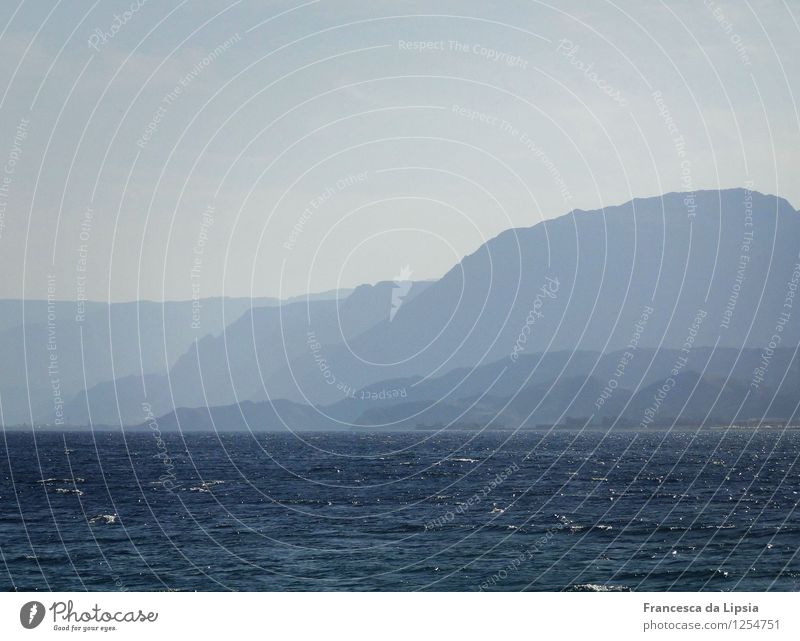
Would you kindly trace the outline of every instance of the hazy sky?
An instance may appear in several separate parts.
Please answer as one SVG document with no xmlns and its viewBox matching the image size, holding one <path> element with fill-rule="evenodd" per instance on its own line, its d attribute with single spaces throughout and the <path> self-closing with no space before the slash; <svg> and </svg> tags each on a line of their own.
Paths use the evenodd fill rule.
<svg viewBox="0 0 800 641">
<path fill-rule="evenodd" d="M 9 0 L 0 4 L 0 162 L 0 297 L 45 297 L 49 285 L 57 299 L 187 299 L 193 296 L 285 296 L 395 278 L 407 264 L 414 278 L 436 278 L 488 238 L 511 226 L 529 226 L 576 208 L 590 209 L 658 193 L 745 185 L 800 203 L 800 117 L 800 3 L 793 1 L 577 2 L 493 1 L 357 1 L 185 2 L 153 0 L 58 2 Z"/>
</svg>

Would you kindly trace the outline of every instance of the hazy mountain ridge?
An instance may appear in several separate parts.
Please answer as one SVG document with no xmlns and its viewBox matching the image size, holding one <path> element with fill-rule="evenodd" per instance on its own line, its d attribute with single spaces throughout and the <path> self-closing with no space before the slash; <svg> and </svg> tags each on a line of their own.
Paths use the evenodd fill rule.
<svg viewBox="0 0 800 641">
<path fill-rule="evenodd" d="M 693 368 L 709 359 L 709 347 L 718 343 L 705 376 L 726 376 L 732 368 L 743 382 L 752 377 L 736 359 L 752 368 L 773 334 L 798 257 L 800 216 L 784 199 L 738 189 L 640 199 L 594 212 L 575 211 L 528 228 L 506 230 L 463 259 L 438 281 L 412 285 L 400 304 L 392 298 L 396 282 L 359 287 L 340 299 L 313 300 L 247 310 L 218 334 L 196 338 L 165 375 L 100 382 L 88 391 L 94 422 L 141 423 L 141 402 L 150 401 L 157 414 L 168 414 L 174 407 L 234 406 L 237 401 L 287 400 L 308 410 L 304 420 L 318 424 L 316 406 L 326 408 L 335 421 L 376 423 L 381 412 L 398 413 L 391 407 L 440 399 L 438 404 L 464 409 L 463 400 L 484 393 L 505 401 L 517 390 L 555 383 L 557 390 L 569 389 L 566 379 L 607 383 L 622 354 L 634 341 L 636 357 L 626 366 L 626 377 L 645 386 L 662 380 L 691 336 Z M 68 422 L 81 423 L 89 418 L 85 392 L 78 392 L 67 406 Z M 791 366 L 794 382 L 797 364 L 783 351 L 768 369 L 765 387 L 775 386 L 773 378 Z M 783 326 L 782 347 L 798 345 L 800 330 L 796 321 Z"/>
<path fill-rule="evenodd" d="M 120 415 L 125 423 L 139 423 L 142 419 L 141 404 L 147 400 L 155 413 L 165 413 L 174 407 L 229 406 L 241 401 L 266 398 L 262 381 L 267 378 L 283 363 L 308 349 L 311 344 L 335 343 L 349 339 L 390 315 L 393 282 L 383 282 L 346 291 L 342 297 L 313 297 L 306 300 L 293 300 L 280 306 L 265 306 L 247 310 L 217 334 L 203 336 L 191 345 L 165 374 L 151 378 L 142 385 L 142 381 L 130 378 L 115 385 L 115 394 L 119 401 L 119 414 L 116 402 L 112 408 L 108 402 L 108 384 L 104 383 L 89 390 L 88 394 L 94 421 L 116 423 Z M 88 410 L 85 395 L 78 395 L 68 405 L 66 414 L 70 423 L 77 424 L 87 422 Z M 415 283 L 408 293 L 409 300 L 430 283 Z"/>
<path fill-rule="evenodd" d="M 106 389 L 115 379 L 138 378 L 138 387 L 142 385 L 141 376 L 166 372 L 199 336 L 222 331 L 226 323 L 256 305 L 275 303 L 269 300 L 217 299 L 161 303 L 147 301 L 109 304 L 90 302 L 80 305 L 73 301 L 0 300 L 0 355 L 4 361 L 0 373 L 0 386 L 6 424 L 30 422 L 32 410 L 35 422 L 55 423 L 57 402 L 61 403 L 66 415 L 72 398 L 85 396 L 84 389 L 103 384 Z"/>
<path fill-rule="evenodd" d="M 534 330 L 522 346 L 522 353 L 568 350 L 609 352 L 626 347 L 646 309 L 652 309 L 639 341 L 639 347 L 681 348 L 700 309 L 706 314 L 694 340 L 697 345 L 731 347 L 763 347 L 773 333 L 791 274 L 798 259 L 796 239 L 800 237 L 800 218 L 785 200 L 740 190 L 695 193 L 693 217 L 688 217 L 684 193 L 640 200 L 594 212 L 574 212 L 529 228 L 505 231 L 455 266 L 450 272 L 400 309 L 392 323 L 384 321 L 351 341 L 347 347 L 331 346 L 325 353 L 338 378 L 347 382 L 350 389 L 359 389 L 382 380 L 443 373 L 457 367 L 472 367 L 511 356 L 534 307 L 539 304 Z M 274 396 L 303 401 L 298 388 L 315 403 L 333 403 L 342 395 L 321 377 L 312 354 L 306 353 L 274 373 L 267 382 Z M 752 216 L 755 231 L 748 247 L 749 259 L 742 282 L 737 281 L 747 214 Z M 783 345 L 796 345 L 800 336 L 797 323 L 785 332 Z M 551 296 L 540 295 L 549 278 L 559 279 L 558 290 Z M 737 294 L 731 311 L 729 307 L 733 291 Z"/>
<path fill-rule="evenodd" d="M 689 370 L 661 378 L 632 379 L 629 387 L 617 386 L 608 395 L 608 381 L 595 376 L 575 375 L 529 384 L 505 396 L 487 388 L 478 394 L 442 399 L 435 396 L 426 398 L 423 390 L 398 402 L 339 403 L 332 406 L 316 408 L 283 400 L 205 408 L 181 408 L 157 419 L 158 429 L 191 431 L 200 430 L 236 431 L 347 429 L 357 428 L 404 429 L 423 427 L 447 428 L 478 427 L 513 429 L 568 425 L 576 427 L 663 427 L 693 425 L 708 426 L 783 421 L 795 418 L 800 400 L 797 394 L 800 384 L 799 361 L 789 349 L 783 356 L 791 361 L 791 375 L 772 385 L 752 385 L 752 381 L 707 371 L 705 375 Z"/>
</svg>

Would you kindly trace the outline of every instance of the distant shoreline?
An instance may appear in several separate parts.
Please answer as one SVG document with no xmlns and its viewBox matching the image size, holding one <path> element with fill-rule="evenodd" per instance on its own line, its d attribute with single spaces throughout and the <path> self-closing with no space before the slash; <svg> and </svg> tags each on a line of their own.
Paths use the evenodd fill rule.
<svg viewBox="0 0 800 641">
<path fill-rule="evenodd" d="M 755 431 L 800 430 L 800 424 L 785 425 L 765 424 L 760 426 L 750 425 L 715 425 L 699 426 L 695 425 L 653 426 L 646 428 L 635 426 L 608 427 L 604 426 L 571 426 L 561 425 L 512 428 L 514 427 L 434 427 L 422 426 L 405 428 L 355 427 L 344 427 L 336 429 L 259 429 L 247 430 L 243 429 L 229 430 L 190 429 L 164 431 L 165 434 L 240 434 L 267 433 L 364 433 L 463 432 L 469 433 L 478 432 L 532 432 L 543 433 L 555 431 L 560 432 L 632 432 L 641 433 L 679 431 L 718 431 L 722 430 Z M 79 425 L 49 426 L 43 425 L 32 428 L 38 433 L 54 434 L 108 432 L 149 433 L 149 427 L 140 425 L 128 426 L 95 425 L 91 426 Z M 1 431 L 22 433 L 32 431 L 31 426 L 20 425 L 0 426 Z"/>
</svg>

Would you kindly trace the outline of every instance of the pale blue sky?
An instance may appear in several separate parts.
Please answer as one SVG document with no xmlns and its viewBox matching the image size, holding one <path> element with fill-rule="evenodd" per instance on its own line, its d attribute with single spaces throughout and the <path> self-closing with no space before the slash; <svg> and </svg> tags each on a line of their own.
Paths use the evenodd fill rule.
<svg viewBox="0 0 800 641">
<path fill-rule="evenodd" d="M 759 191 L 780 194 L 798 207 L 800 59 L 800 2 L 531 2 L 415 1 L 144 2 L 112 36 L 116 18 L 141 0 L 118 2 L 7 2 L 0 4 L 1 178 L 7 179 L 0 195 L 0 297 L 44 297 L 51 272 L 59 299 L 188 299 L 194 295 L 283 296 L 391 279 L 407 264 L 417 279 L 438 277 L 486 239 L 512 226 L 528 226 L 576 208 L 588 209 L 670 191 L 751 185 Z M 430 43 L 420 51 L 411 42 Z"/>
</svg>

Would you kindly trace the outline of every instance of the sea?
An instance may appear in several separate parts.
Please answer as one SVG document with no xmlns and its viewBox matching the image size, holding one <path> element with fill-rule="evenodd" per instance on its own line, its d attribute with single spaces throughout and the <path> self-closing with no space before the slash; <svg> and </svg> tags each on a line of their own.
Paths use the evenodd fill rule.
<svg viewBox="0 0 800 641">
<path fill-rule="evenodd" d="M 773 428 L 635 432 L 525 431 L 459 431 L 243 433 L 200 433 L 4 431 L 0 440 L 0 588 L 4 590 L 109 591 L 333 591 L 792 591 L 800 589 L 800 432 Z"/>
</svg>

